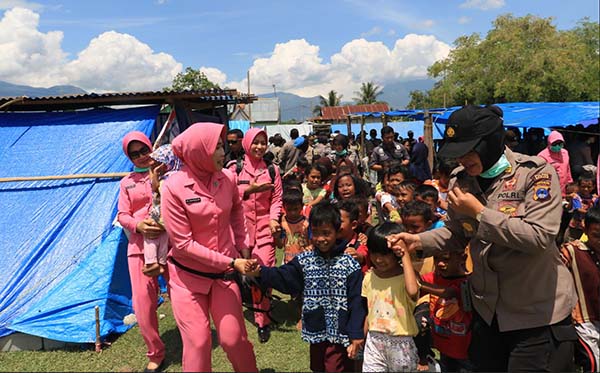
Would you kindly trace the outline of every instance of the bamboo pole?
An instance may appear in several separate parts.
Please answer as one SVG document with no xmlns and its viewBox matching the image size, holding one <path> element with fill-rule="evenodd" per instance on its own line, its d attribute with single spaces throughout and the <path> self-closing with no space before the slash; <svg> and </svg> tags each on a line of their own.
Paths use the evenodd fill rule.
<svg viewBox="0 0 600 373">
<path fill-rule="evenodd" d="M 433 171 L 434 152 L 433 131 L 432 114 L 427 110 L 425 110 L 424 115 L 424 142 L 428 148 L 428 162 L 431 170 Z"/>
<path fill-rule="evenodd" d="M 92 179 L 109 178 L 121 178 L 126 176 L 131 172 L 119 172 L 117 173 L 106 173 L 84 174 L 59 175 L 43 176 L 36 176 L 14 177 L 8 177 L 0 178 L 0 183 L 5 182 L 35 181 L 52 180 L 77 179 L 87 179 L 94 178 Z"/>
<path fill-rule="evenodd" d="M 95 343 L 95 352 L 101 352 L 102 350 L 101 340 L 100 331 L 100 325 L 99 310 L 99 306 L 95 306 L 95 332 L 96 336 Z"/>
</svg>

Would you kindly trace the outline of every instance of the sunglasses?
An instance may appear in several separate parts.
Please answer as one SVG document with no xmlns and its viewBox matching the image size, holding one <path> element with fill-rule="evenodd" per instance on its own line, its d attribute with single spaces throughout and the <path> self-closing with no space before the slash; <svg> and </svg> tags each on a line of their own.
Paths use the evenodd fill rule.
<svg viewBox="0 0 600 373">
<path fill-rule="evenodd" d="M 233 145 L 238 143 L 239 140 L 227 140 L 227 142 L 229 145 Z"/>
<path fill-rule="evenodd" d="M 148 155 L 150 153 L 150 149 L 148 147 L 144 147 L 137 151 L 133 151 L 129 153 L 129 157 L 132 161 L 133 160 L 140 158 L 142 156 Z"/>
</svg>

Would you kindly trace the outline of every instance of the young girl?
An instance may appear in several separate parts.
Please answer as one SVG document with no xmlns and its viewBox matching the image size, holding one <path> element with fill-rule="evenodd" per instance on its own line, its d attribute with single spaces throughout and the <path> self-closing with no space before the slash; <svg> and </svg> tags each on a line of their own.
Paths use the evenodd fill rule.
<svg viewBox="0 0 600 373">
<path fill-rule="evenodd" d="M 365 346 L 363 368 L 363 372 L 404 371 L 415 371 L 417 367 L 417 351 L 413 338 L 418 332 L 416 321 L 412 316 L 419 291 L 415 272 L 408 253 L 402 255 L 402 266 L 398 259 L 388 246 L 386 239 L 387 235 L 403 232 L 402 226 L 395 223 L 387 222 L 372 229 L 369 235 L 367 244 L 373 268 L 364 276 L 362 288 L 362 296 L 367 299 L 368 309 L 368 314 L 365 327 L 368 331 Z"/>
<path fill-rule="evenodd" d="M 170 174 L 180 169 L 181 163 L 178 157 L 174 155 L 170 143 L 160 147 L 150 154 L 150 157 L 158 163 L 150 168 L 149 171 L 153 195 L 149 215 L 159 226 L 164 227 L 164 223 L 161 212 L 160 203 L 161 196 L 160 189 L 164 180 L 166 180 Z M 149 276 L 157 276 L 165 271 L 166 262 L 168 250 L 168 235 L 166 231 L 160 234 L 157 238 L 152 239 L 144 237 L 144 256 L 145 264 L 142 272 Z"/>
<path fill-rule="evenodd" d="M 322 201 L 326 197 L 326 192 L 322 185 L 322 181 L 326 179 L 327 175 L 324 167 L 318 163 L 314 163 L 306 169 L 306 182 L 302 183 L 303 201 L 304 208 L 303 211 L 303 215 L 308 217 L 310 213 L 310 209 L 315 205 Z"/>
<path fill-rule="evenodd" d="M 335 200 L 341 200 L 350 198 L 354 196 L 364 197 L 368 197 L 368 191 L 366 186 L 363 180 L 352 174 L 344 173 L 337 176 L 333 185 L 333 195 Z"/>
</svg>

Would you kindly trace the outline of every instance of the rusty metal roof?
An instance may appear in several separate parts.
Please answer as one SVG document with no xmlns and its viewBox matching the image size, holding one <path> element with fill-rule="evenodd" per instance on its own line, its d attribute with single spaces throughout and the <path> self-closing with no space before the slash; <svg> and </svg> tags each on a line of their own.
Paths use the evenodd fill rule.
<svg viewBox="0 0 600 373">
<path fill-rule="evenodd" d="M 348 115 L 359 113 L 370 112 L 385 112 L 389 111 L 389 106 L 386 104 L 368 104 L 364 105 L 350 105 L 342 106 L 322 107 L 322 116 L 313 119 L 321 121 L 346 120 Z"/>
<path fill-rule="evenodd" d="M 136 92 L 96 93 L 55 96 L 33 97 L 20 96 L 16 97 L 0 97 L 0 110 L 9 111 L 38 111 L 71 110 L 102 106 L 125 105 L 171 104 L 178 100 L 193 103 L 210 103 L 217 105 L 244 103 L 250 103 L 258 99 L 253 95 L 243 94 L 233 89 L 211 89 L 209 90 L 160 91 Z"/>
</svg>

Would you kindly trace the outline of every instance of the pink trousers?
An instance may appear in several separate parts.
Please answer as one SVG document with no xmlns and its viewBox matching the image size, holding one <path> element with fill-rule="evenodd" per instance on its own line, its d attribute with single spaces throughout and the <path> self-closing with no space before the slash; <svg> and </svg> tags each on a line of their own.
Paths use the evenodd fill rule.
<svg viewBox="0 0 600 373">
<path fill-rule="evenodd" d="M 142 254 L 134 255 L 128 257 L 128 262 L 132 291 L 133 308 L 136 317 L 140 332 L 147 347 L 147 355 L 150 361 L 157 363 L 161 363 L 165 356 L 165 347 L 160 337 L 158 326 L 157 305 L 158 307 L 158 297 L 160 289 L 157 278 L 144 275 L 142 272 L 144 265 L 144 257 Z"/>
<path fill-rule="evenodd" d="M 252 258 L 257 259 L 259 264 L 269 267 L 274 267 L 276 258 L 275 255 L 275 249 L 273 244 L 268 244 L 264 245 L 255 247 L 252 251 Z M 255 312 L 254 315 L 255 321 L 258 327 L 263 327 L 270 324 L 271 320 L 267 317 L 265 313 L 259 312 Z M 270 306 L 270 302 L 268 298 L 264 298 L 260 304 L 255 304 L 254 307 L 261 309 L 268 310 Z"/>
<path fill-rule="evenodd" d="M 236 372 L 258 372 L 256 360 L 252 345 L 248 338 L 243 316 L 240 292 L 237 284 L 214 279 L 206 294 L 186 285 L 190 283 L 190 276 L 194 276 L 183 271 L 169 262 L 170 280 L 169 285 L 173 310 L 182 339 L 183 347 L 182 370 L 186 372 L 208 372 L 212 371 L 211 363 L 212 341 L 210 326 L 210 317 L 212 317 L 216 329 L 220 344 Z"/>
</svg>

